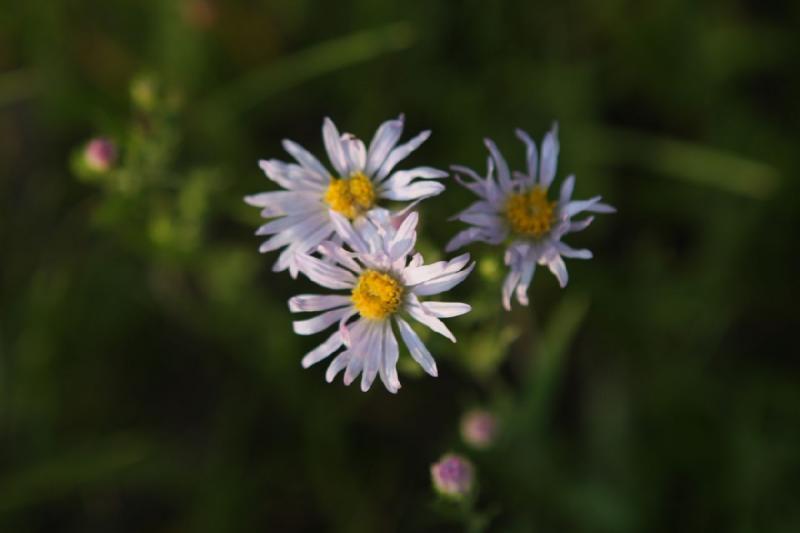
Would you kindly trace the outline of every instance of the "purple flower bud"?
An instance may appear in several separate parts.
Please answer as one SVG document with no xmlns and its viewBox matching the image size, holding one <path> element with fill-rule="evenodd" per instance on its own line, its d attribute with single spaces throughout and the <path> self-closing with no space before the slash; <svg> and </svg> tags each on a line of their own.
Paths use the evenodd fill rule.
<svg viewBox="0 0 800 533">
<path fill-rule="evenodd" d="M 477 449 L 485 449 L 491 446 L 495 439 L 497 432 L 497 422 L 496 418 L 490 411 L 483 409 L 473 409 L 464 414 L 461 420 L 460 430 L 463 441 L 467 444 Z"/>
<path fill-rule="evenodd" d="M 444 496 L 455 499 L 460 499 L 469 494 L 472 490 L 474 482 L 474 469 L 472 463 L 462 456 L 455 454 L 445 454 L 439 461 L 431 466 L 431 474 L 432 482 L 436 491 Z"/>
<path fill-rule="evenodd" d="M 115 143 L 108 138 L 98 137 L 89 141 L 84 150 L 84 159 L 87 166 L 90 170 L 97 172 L 106 172 L 114 165 L 117 159 L 117 149 Z"/>
</svg>

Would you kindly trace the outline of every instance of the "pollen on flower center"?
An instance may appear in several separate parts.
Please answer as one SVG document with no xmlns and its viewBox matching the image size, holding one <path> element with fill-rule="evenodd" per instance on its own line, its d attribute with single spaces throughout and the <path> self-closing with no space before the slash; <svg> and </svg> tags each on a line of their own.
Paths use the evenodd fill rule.
<svg viewBox="0 0 800 533">
<path fill-rule="evenodd" d="M 505 206 L 505 213 L 511 229 L 516 233 L 539 238 L 550 230 L 553 220 L 556 203 L 548 200 L 546 190 L 539 186 L 534 186 L 530 191 L 511 195 L 508 199 Z"/>
<path fill-rule="evenodd" d="M 374 206 L 376 198 L 374 187 L 370 179 L 360 171 L 347 178 L 332 178 L 324 196 L 325 202 L 334 210 L 349 218 L 354 219 Z"/>
<path fill-rule="evenodd" d="M 364 318 L 373 319 L 383 319 L 395 312 L 400 305 L 404 290 L 403 286 L 391 275 L 373 270 L 365 270 L 360 276 L 352 291 L 351 300 L 358 311 Z"/>
</svg>

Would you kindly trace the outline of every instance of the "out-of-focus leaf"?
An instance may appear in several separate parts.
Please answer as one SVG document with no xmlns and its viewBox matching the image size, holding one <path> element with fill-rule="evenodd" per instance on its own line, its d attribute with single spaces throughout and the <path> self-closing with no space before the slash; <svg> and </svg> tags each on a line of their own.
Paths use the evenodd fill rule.
<svg viewBox="0 0 800 533">
<path fill-rule="evenodd" d="M 404 21 L 391 25 L 359 32 L 340 38 L 321 43 L 310 48 L 286 57 L 255 71 L 249 73 L 213 94 L 206 103 L 208 109 L 224 110 L 229 113 L 243 112 L 255 106 L 273 94 L 288 89 L 305 81 L 342 68 L 378 57 L 387 53 L 407 48 L 413 44 L 415 36 L 412 26 Z"/>
<path fill-rule="evenodd" d="M 64 496 L 76 491 L 94 488 L 104 485 L 118 486 L 125 481 L 134 481 L 144 475 L 153 474 L 146 464 L 153 455 L 153 446 L 146 440 L 134 435 L 121 435 L 93 445 L 66 451 L 48 460 L 42 460 L 31 466 L 5 475 L 0 480 L 0 513 Z"/>
<path fill-rule="evenodd" d="M 584 128 L 577 133 L 583 146 L 591 147 L 593 155 L 608 164 L 631 163 L 647 171 L 692 183 L 716 188 L 727 192 L 759 199 L 768 198 L 780 183 L 777 169 L 766 163 L 704 145 L 621 128 Z"/>
<path fill-rule="evenodd" d="M 572 342 L 589 308 L 589 300 L 585 296 L 570 294 L 564 297 L 558 305 L 544 328 L 536 346 L 534 359 L 530 366 L 525 395 L 521 410 L 523 418 L 527 420 L 534 420 L 537 427 L 547 418 L 551 403 L 562 374 Z"/>
</svg>

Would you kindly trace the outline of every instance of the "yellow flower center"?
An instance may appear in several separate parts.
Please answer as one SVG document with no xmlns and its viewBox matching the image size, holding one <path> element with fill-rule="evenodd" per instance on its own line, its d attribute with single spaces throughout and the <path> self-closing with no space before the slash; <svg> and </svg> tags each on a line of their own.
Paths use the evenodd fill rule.
<svg viewBox="0 0 800 533">
<path fill-rule="evenodd" d="M 505 214 L 512 230 L 516 233 L 536 237 L 540 237 L 549 231 L 553 221 L 556 202 L 548 201 L 547 193 L 541 186 L 534 186 L 530 191 L 511 195 L 508 199 L 505 206 Z"/>
<path fill-rule="evenodd" d="M 395 312 L 400 305 L 404 290 L 403 286 L 391 275 L 373 270 L 366 270 L 360 275 L 351 295 L 352 302 L 363 318 L 374 319 L 383 319 Z"/>
<path fill-rule="evenodd" d="M 357 172 L 348 178 L 332 178 L 324 196 L 325 202 L 334 210 L 344 215 L 350 219 L 354 219 L 374 206 L 376 197 L 373 185 L 370 179 L 361 172 Z"/>
</svg>

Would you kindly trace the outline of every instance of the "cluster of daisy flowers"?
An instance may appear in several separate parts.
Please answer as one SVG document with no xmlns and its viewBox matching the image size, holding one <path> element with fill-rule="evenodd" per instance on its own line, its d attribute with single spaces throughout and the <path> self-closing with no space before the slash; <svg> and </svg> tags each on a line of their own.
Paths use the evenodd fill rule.
<svg viewBox="0 0 800 533">
<path fill-rule="evenodd" d="M 430 375 L 437 376 L 435 359 L 409 323 L 410 318 L 455 342 L 455 337 L 441 319 L 463 315 L 472 309 L 465 303 L 426 300 L 459 285 L 475 267 L 468 254 L 430 264 L 415 250 L 419 217 L 414 208 L 420 201 L 444 192 L 445 186 L 439 181 L 449 173 L 426 165 L 402 170 L 396 168 L 431 135 L 428 130 L 399 145 L 404 125 L 403 116 L 380 125 L 368 147 L 352 133 L 340 134 L 332 121 L 326 117 L 321 130 L 330 168 L 294 141 L 284 140 L 282 145 L 295 161 L 263 160 L 259 163 L 266 176 L 285 190 L 259 193 L 245 198 L 246 203 L 261 208 L 261 216 L 270 220 L 255 232 L 268 237 L 258 249 L 263 253 L 281 250 L 273 270 L 288 271 L 293 279 L 300 273 L 322 287 L 339 293 L 297 295 L 289 300 L 290 312 L 319 314 L 293 323 L 296 334 L 313 335 L 334 327 L 328 338 L 302 358 L 304 368 L 331 357 L 325 377 L 330 382 L 343 370 L 347 386 L 360 376 L 361 390 L 368 390 L 378 375 L 388 391 L 395 393 L 401 388 L 396 368 L 399 355 L 397 332 L 414 360 Z M 506 246 L 505 263 L 510 268 L 502 289 L 502 305 L 510 310 L 512 293 L 521 305 L 528 305 L 527 293 L 537 264 L 549 267 L 563 288 L 568 280 L 563 257 L 591 259 L 591 251 L 573 249 L 561 241 L 564 236 L 587 228 L 593 217 L 572 220 L 581 213 L 608 213 L 614 210 L 598 198 L 573 201 L 574 175 L 563 181 L 558 198 L 551 201 L 548 191 L 555 177 L 559 145 L 555 125 L 542 142 L 540 162 L 536 145 L 521 129 L 516 132 L 526 147 L 527 171 L 513 173 L 492 140 L 485 140 L 490 154 L 485 178 L 465 166 L 452 166 L 455 179 L 479 198 L 455 218 L 471 226 L 457 234 L 446 247 L 448 253 L 476 241 Z M 408 202 L 400 211 L 388 211 L 386 202 Z"/>
</svg>

